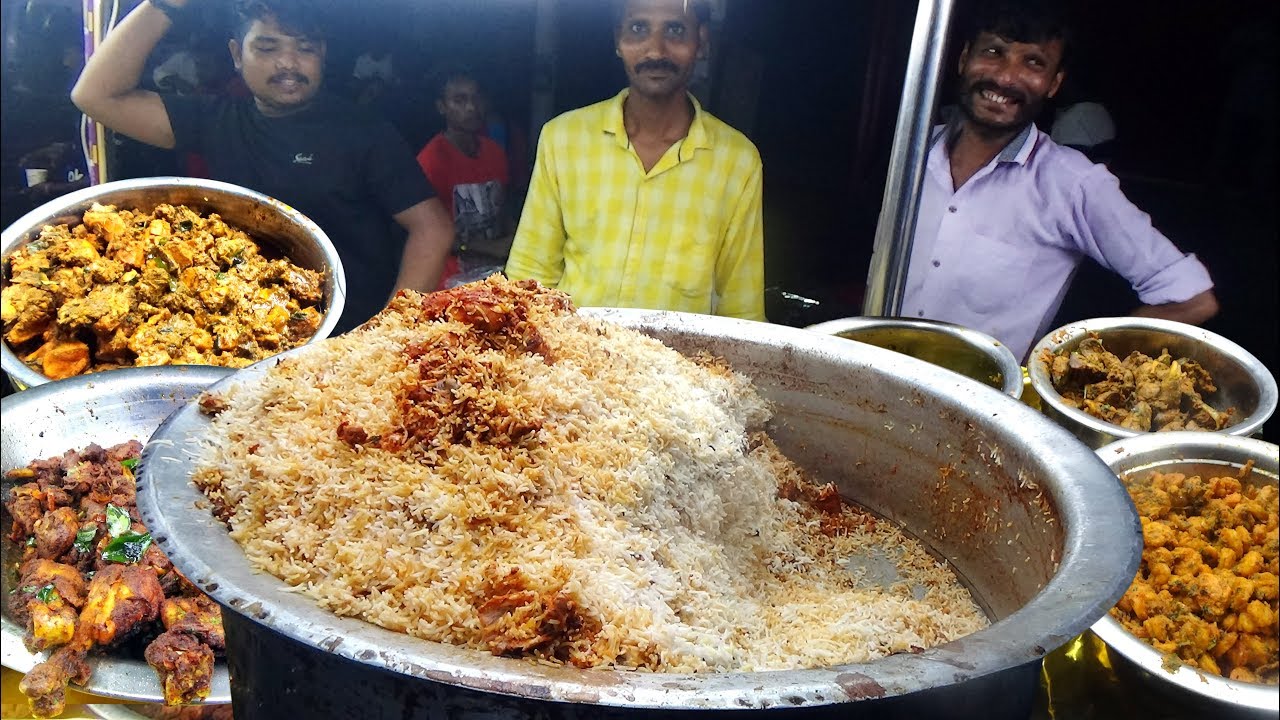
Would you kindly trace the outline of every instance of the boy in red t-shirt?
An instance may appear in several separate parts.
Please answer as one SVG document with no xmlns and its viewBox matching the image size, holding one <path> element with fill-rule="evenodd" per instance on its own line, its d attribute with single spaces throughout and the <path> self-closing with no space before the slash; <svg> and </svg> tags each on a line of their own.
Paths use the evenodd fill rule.
<svg viewBox="0 0 1280 720">
<path fill-rule="evenodd" d="M 445 120 L 446 128 L 430 140 L 417 156 L 418 162 L 443 201 L 454 221 L 454 244 L 440 284 L 441 289 L 484 277 L 503 268 L 511 245 L 512 227 L 504 208 L 509 177 L 507 157 L 502 148 L 483 134 L 486 114 L 484 100 L 476 80 L 467 71 L 457 70 L 443 76 L 435 106 Z"/>
</svg>

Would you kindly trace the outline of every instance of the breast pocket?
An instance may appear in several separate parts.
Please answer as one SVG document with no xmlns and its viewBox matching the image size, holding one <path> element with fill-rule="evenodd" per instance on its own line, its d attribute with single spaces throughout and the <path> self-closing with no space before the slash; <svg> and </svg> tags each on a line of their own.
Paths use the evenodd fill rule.
<svg viewBox="0 0 1280 720">
<path fill-rule="evenodd" d="M 1017 232 L 1004 232 L 995 234 L 975 234 L 974 241 L 967 250 L 962 250 L 963 255 L 951 260 L 963 269 L 957 287 L 958 300 L 968 309 L 979 314 L 989 314 L 1004 310 L 1019 302 L 1025 288 L 1026 279 L 1033 266 L 1038 251 L 1034 239 Z"/>
<path fill-rule="evenodd" d="M 704 223 L 693 220 L 674 222 L 669 231 L 667 256 L 663 264 L 666 269 L 664 280 L 674 293 L 689 299 L 705 297 L 714 288 L 715 276 L 715 265 L 719 242 L 715 229 Z"/>
</svg>

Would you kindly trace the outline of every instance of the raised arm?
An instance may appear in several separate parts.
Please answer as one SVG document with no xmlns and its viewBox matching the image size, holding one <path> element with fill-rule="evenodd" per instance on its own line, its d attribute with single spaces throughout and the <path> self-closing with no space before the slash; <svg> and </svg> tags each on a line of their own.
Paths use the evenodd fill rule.
<svg viewBox="0 0 1280 720">
<path fill-rule="evenodd" d="M 73 103 L 87 115 L 111 129 L 145 143 L 167 149 L 175 147 L 175 136 L 163 101 L 157 93 L 140 89 L 139 84 L 147 59 L 173 23 L 167 15 L 148 0 L 139 5 L 109 34 L 89 59 L 71 94 Z M 162 0 L 168 4 L 180 7 L 185 5 L 186 0 Z"/>
</svg>

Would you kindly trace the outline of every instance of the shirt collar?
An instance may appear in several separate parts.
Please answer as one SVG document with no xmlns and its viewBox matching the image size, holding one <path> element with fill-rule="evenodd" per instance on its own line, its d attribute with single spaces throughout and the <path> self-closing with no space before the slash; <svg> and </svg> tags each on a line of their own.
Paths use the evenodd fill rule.
<svg viewBox="0 0 1280 720">
<path fill-rule="evenodd" d="M 1030 123 L 1005 146 L 995 158 L 996 163 L 1010 162 L 1025 165 L 1033 154 L 1037 146 L 1039 133 L 1034 123 Z M 932 147 L 945 137 L 948 145 L 953 141 L 955 137 L 960 131 L 961 127 L 957 120 L 949 124 L 941 126 L 940 130 L 935 133 L 930 143 Z"/>
<path fill-rule="evenodd" d="M 686 94 L 694 109 L 694 115 L 690 128 L 679 149 L 679 161 L 689 161 L 697 149 L 708 149 L 712 147 L 710 135 L 707 130 L 706 115 L 699 102 L 692 94 Z M 607 106 L 602 127 L 604 132 L 614 135 L 616 144 L 623 149 L 630 148 L 630 141 L 626 131 L 623 116 L 623 103 L 631 90 L 625 87 Z"/>
<path fill-rule="evenodd" d="M 997 156 L 997 162 L 1013 162 L 1025 165 L 1035 147 L 1037 138 L 1036 129 L 1034 123 L 1029 123 L 1020 133 L 1007 144 Z"/>
</svg>

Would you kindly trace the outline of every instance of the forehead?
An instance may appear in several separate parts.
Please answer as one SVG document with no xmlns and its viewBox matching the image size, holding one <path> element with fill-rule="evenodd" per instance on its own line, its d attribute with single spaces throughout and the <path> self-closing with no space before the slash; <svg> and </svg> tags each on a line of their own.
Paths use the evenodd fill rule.
<svg viewBox="0 0 1280 720">
<path fill-rule="evenodd" d="M 689 25 L 697 25 L 697 19 L 693 9 L 691 0 L 628 0 L 623 9 L 622 18 L 625 23 L 634 20 L 647 20 L 653 22 L 662 22 L 681 21 Z"/>
<path fill-rule="evenodd" d="M 479 85 L 473 78 L 465 77 L 458 77 L 447 80 L 445 87 L 445 94 L 479 94 Z"/>
<path fill-rule="evenodd" d="M 993 32 L 980 32 L 974 41 L 974 47 L 989 47 L 996 46 L 1003 47 L 1016 54 L 1029 55 L 1033 54 L 1041 56 L 1053 62 L 1060 60 L 1063 52 L 1063 41 L 1059 38 L 1055 38 L 1032 41 L 1012 39 Z"/>
<path fill-rule="evenodd" d="M 246 30 L 244 38 L 246 42 L 259 39 L 268 40 L 284 40 L 289 39 L 297 41 L 321 42 L 322 39 L 306 32 L 284 27 L 274 15 L 268 15 L 253 20 Z"/>
</svg>

